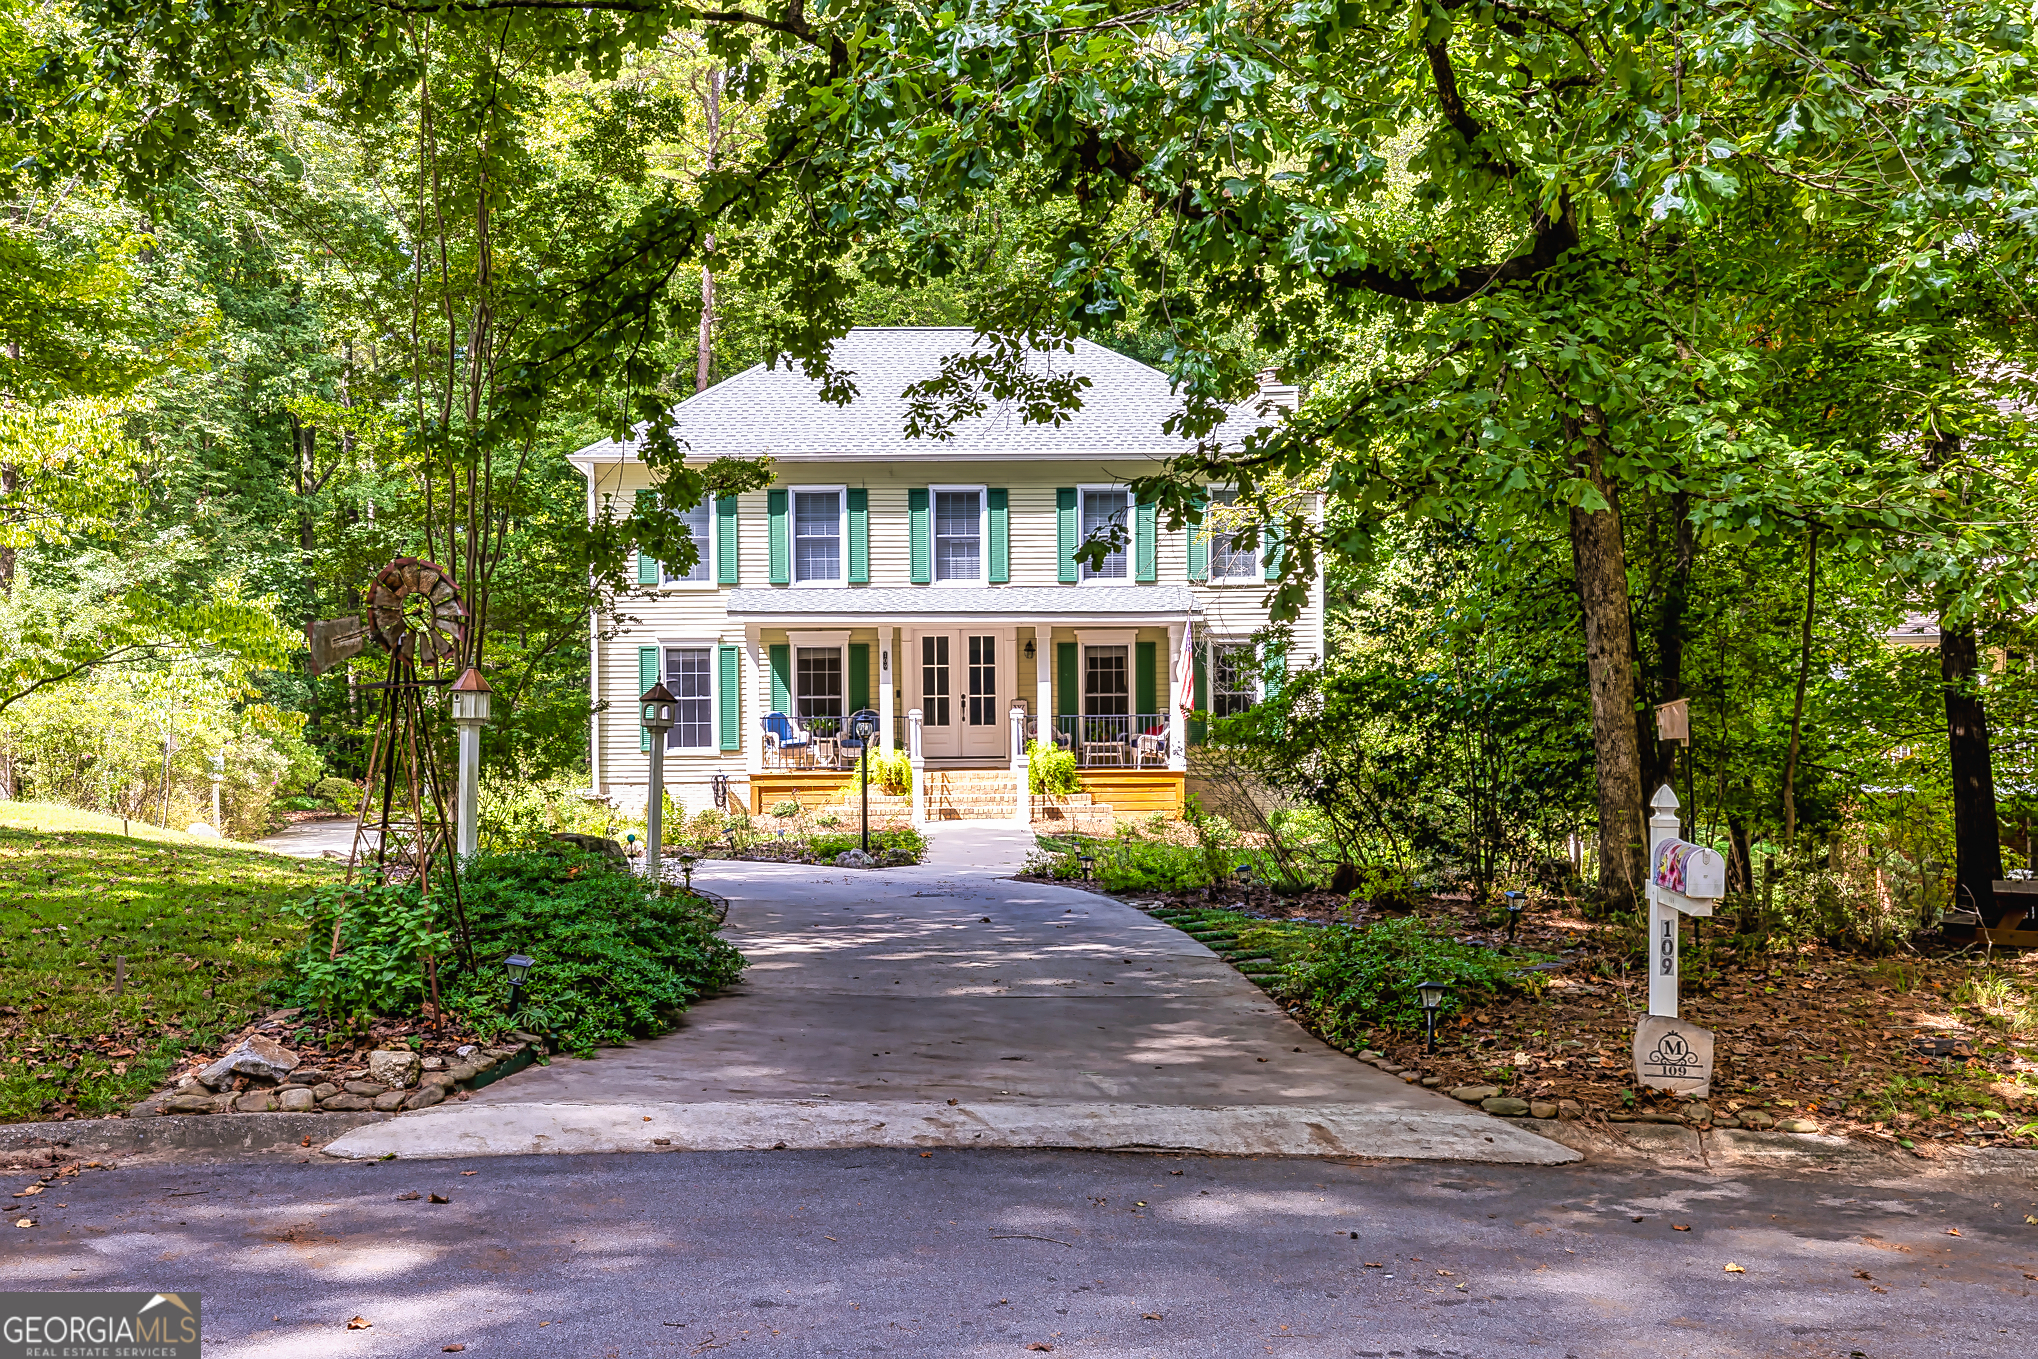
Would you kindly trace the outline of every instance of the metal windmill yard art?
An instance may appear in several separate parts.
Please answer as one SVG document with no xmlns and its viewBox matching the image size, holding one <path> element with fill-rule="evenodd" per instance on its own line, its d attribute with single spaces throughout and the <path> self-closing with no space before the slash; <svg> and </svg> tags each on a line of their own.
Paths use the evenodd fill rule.
<svg viewBox="0 0 2038 1359">
<path fill-rule="evenodd" d="M 366 785 L 356 824 L 347 880 L 372 852 L 376 881 L 417 881 L 424 890 L 434 868 L 443 867 L 450 883 L 464 959 L 470 970 L 474 964 L 460 896 L 445 792 L 427 720 L 424 692 L 450 684 L 454 677 L 443 663 L 458 658 L 465 643 L 467 613 L 450 572 L 427 560 L 401 556 L 377 573 L 369 589 L 365 615 L 312 623 L 306 628 L 313 677 L 362 652 L 372 643 L 388 654 L 388 671 L 383 683 L 361 686 L 382 696 L 370 750 Z M 337 954 L 340 927 L 336 920 L 334 946 Z M 430 667 L 430 676 L 420 675 L 420 665 Z"/>
</svg>

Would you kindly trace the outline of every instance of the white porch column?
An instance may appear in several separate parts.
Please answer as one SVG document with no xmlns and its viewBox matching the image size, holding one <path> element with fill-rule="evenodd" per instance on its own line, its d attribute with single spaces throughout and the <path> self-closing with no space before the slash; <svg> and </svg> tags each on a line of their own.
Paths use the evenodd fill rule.
<svg viewBox="0 0 2038 1359">
<path fill-rule="evenodd" d="M 751 683 L 747 686 L 751 701 L 739 704 L 740 719 L 744 732 L 743 745 L 748 773 L 755 775 L 764 770 L 764 749 L 762 717 L 769 709 L 770 679 L 768 671 L 768 659 L 761 643 L 761 631 L 757 624 L 747 624 L 744 643 Z"/>
<path fill-rule="evenodd" d="M 896 744 L 894 732 L 895 698 L 894 658 L 898 630 L 890 625 L 879 628 L 880 686 L 879 706 L 881 749 L 887 756 L 893 752 Z"/>
<path fill-rule="evenodd" d="M 1031 797 L 1025 735 L 1026 710 L 1016 702 L 1010 710 L 1009 719 L 1012 736 L 1012 771 L 1015 787 L 1014 824 L 1023 827 L 1031 825 Z"/>
<path fill-rule="evenodd" d="M 1051 625 L 1036 624 L 1034 628 L 1036 651 L 1036 692 L 1035 713 L 1038 719 L 1038 737 L 1049 749 L 1053 747 L 1054 716 L 1053 693 L 1055 657 Z"/>
<path fill-rule="evenodd" d="M 1168 672 L 1169 769 L 1184 772 L 1187 768 L 1186 745 L 1187 731 L 1181 703 L 1188 697 L 1181 692 L 1179 665 L 1185 623 L 1172 623 L 1168 627 L 1169 647 Z"/>
<path fill-rule="evenodd" d="M 908 733 L 908 757 L 911 768 L 911 821 L 917 827 L 926 825 L 928 804 L 925 767 L 922 742 L 922 709 L 914 708 L 907 713 Z"/>
</svg>

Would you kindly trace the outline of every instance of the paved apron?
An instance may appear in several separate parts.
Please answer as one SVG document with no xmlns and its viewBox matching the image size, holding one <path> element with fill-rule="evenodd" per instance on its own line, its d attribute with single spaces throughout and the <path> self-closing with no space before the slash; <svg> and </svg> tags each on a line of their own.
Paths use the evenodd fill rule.
<svg viewBox="0 0 2038 1359">
<path fill-rule="evenodd" d="M 1540 1163 L 1577 1159 L 1573 1151 L 1362 1064 L 1319 1042 L 1207 948 L 1132 908 L 1084 891 L 1011 881 L 1031 838 L 1011 827 L 936 828 L 930 864 L 886 872 L 709 861 L 695 878 L 732 901 L 725 934 L 751 962 L 740 987 L 697 1005 L 673 1034 L 581 1060 L 562 1057 L 456 1102 L 355 1131 L 325 1149 L 348 1158 L 589 1151 L 897 1146 L 1171 1148 L 1242 1154 L 1349 1154 Z"/>
</svg>

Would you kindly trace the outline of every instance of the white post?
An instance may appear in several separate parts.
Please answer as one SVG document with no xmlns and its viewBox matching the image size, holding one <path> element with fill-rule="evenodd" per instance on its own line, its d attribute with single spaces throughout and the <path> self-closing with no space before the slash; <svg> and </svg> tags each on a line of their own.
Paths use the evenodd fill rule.
<svg viewBox="0 0 2038 1359">
<path fill-rule="evenodd" d="M 662 808 L 664 796 L 663 760 L 667 734 L 661 730 L 653 730 L 650 743 L 645 865 L 646 871 L 654 883 L 662 882 Z"/>
<path fill-rule="evenodd" d="M 1179 664 L 1184 624 L 1169 624 L 1168 692 L 1169 768 L 1176 771 L 1187 771 L 1186 747 L 1187 728 L 1182 709 L 1183 696 L 1179 681 Z"/>
<path fill-rule="evenodd" d="M 771 693 L 768 654 L 761 641 L 760 628 L 751 624 L 745 629 L 744 648 L 751 679 L 748 689 L 749 702 L 738 706 L 744 733 L 743 746 L 746 772 L 753 776 L 764 772 L 764 746 L 762 720 L 769 707 Z"/>
<path fill-rule="evenodd" d="M 458 723 L 458 765 L 456 853 L 463 860 L 474 854 L 478 846 L 478 781 L 480 722 L 462 721 Z"/>
<path fill-rule="evenodd" d="M 1023 827 L 1031 825 L 1031 797 L 1025 735 L 1027 715 L 1025 708 L 1015 703 L 1009 712 L 1012 746 L 1012 771 L 1015 789 L 1013 824 Z"/>
<path fill-rule="evenodd" d="M 1035 713 L 1037 717 L 1038 732 L 1037 739 L 1048 749 L 1054 749 L 1054 697 L 1053 692 L 1055 659 L 1051 625 L 1036 625 L 1034 629 L 1036 650 L 1036 694 Z"/>
<path fill-rule="evenodd" d="M 1648 859 L 1645 881 L 1649 904 L 1650 952 L 1649 1014 L 1671 1018 L 1678 1017 L 1681 913 L 1665 899 L 1655 884 L 1656 847 L 1665 839 L 1679 839 L 1678 798 L 1666 783 L 1651 801 L 1652 815 L 1649 822 Z"/>
<path fill-rule="evenodd" d="M 881 749 L 887 755 L 893 753 L 896 744 L 894 732 L 895 697 L 893 657 L 897 629 L 887 626 L 879 630 L 880 669 L 879 680 L 880 685 L 879 706 Z"/>
<path fill-rule="evenodd" d="M 907 713 L 908 729 L 908 757 L 911 768 L 912 822 L 916 827 L 926 825 L 928 804 L 925 763 L 923 758 L 922 731 L 923 714 L 921 709 L 913 708 Z"/>
</svg>

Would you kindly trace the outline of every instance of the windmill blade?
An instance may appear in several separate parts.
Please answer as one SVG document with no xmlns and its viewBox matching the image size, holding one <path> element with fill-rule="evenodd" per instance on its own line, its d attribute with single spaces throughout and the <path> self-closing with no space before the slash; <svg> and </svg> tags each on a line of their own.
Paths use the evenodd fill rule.
<svg viewBox="0 0 2038 1359">
<path fill-rule="evenodd" d="M 307 623 L 305 630 L 310 656 L 307 668 L 310 675 L 315 677 L 361 652 L 369 639 L 359 616 Z"/>
</svg>

